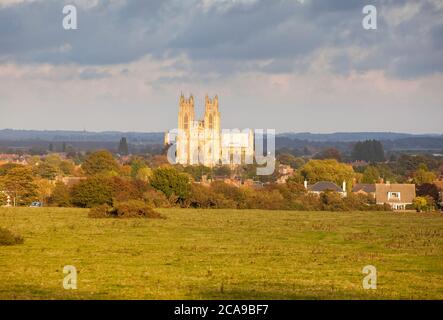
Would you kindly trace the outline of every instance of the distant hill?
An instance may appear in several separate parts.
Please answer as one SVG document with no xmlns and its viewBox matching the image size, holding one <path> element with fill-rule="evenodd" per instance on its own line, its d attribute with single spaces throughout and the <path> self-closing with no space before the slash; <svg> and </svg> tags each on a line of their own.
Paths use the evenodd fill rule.
<svg viewBox="0 0 443 320">
<path fill-rule="evenodd" d="M 121 137 L 126 137 L 133 148 L 138 148 L 144 146 L 160 148 L 163 144 L 164 138 L 164 132 L 123 132 L 113 131 L 101 132 L 79 131 L 65 131 L 59 130 L 49 131 L 4 129 L 0 131 L 0 147 L 7 148 L 26 148 L 33 147 L 46 148 L 50 143 L 59 144 L 64 142 L 78 148 L 89 150 L 99 148 L 105 148 L 109 149 L 116 148 Z M 309 133 L 285 133 L 277 134 L 276 139 L 276 145 L 277 149 L 302 149 L 309 146 L 319 149 L 334 147 L 342 151 L 349 151 L 352 147 L 354 142 L 372 139 L 381 140 L 386 150 L 395 150 L 400 151 L 404 150 L 415 151 L 425 150 L 430 151 L 436 150 L 443 151 L 443 134 L 423 134 L 419 135 L 403 133 L 381 132 L 338 132 L 329 134 Z"/>
<path fill-rule="evenodd" d="M 277 135 L 280 137 L 284 137 L 292 139 L 321 142 L 333 141 L 334 142 L 348 142 L 368 140 L 372 140 L 372 139 L 384 141 L 393 140 L 397 140 L 406 138 L 410 138 L 437 137 L 443 138 L 443 135 L 433 134 L 423 134 L 419 135 L 402 133 L 384 132 L 339 132 L 335 133 L 326 134 L 310 133 L 284 133 Z"/>
<path fill-rule="evenodd" d="M 0 140 L 15 141 L 34 140 L 38 140 L 60 142 L 78 142 L 82 141 L 97 142 L 114 142 L 118 141 L 123 137 L 125 137 L 133 143 L 137 143 L 154 144 L 163 143 L 164 133 L 154 132 L 147 133 L 133 132 L 119 132 L 115 131 L 101 132 L 77 131 L 62 131 L 58 130 L 52 131 L 22 130 L 5 129 L 0 131 Z"/>
</svg>

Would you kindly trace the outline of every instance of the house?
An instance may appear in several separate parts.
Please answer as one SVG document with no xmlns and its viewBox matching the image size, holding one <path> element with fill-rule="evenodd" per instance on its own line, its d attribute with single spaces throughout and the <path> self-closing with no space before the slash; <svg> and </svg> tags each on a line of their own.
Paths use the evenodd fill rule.
<svg viewBox="0 0 443 320">
<path fill-rule="evenodd" d="M 407 205 L 411 205 L 416 196 L 415 188 L 415 184 L 392 184 L 388 182 L 386 183 L 379 183 L 375 184 L 375 196 L 377 204 L 388 204 L 395 210 L 405 210 Z"/>
<path fill-rule="evenodd" d="M 294 169 L 288 165 L 284 165 L 280 164 L 278 168 L 279 177 L 276 181 L 277 184 L 282 184 L 286 183 L 290 176 L 292 176 L 294 172 Z"/>
<path fill-rule="evenodd" d="M 375 184 L 371 184 L 357 183 L 352 189 L 353 194 L 369 195 L 375 198 L 375 190 L 376 192 Z"/>
<path fill-rule="evenodd" d="M 308 192 L 309 193 L 319 195 L 324 192 L 329 191 L 335 192 L 339 193 L 342 197 L 346 197 L 347 196 L 346 187 L 346 183 L 347 182 L 343 181 L 343 187 L 341 188 L 336 184 L 333 182 L 325 181 L 321 181 L 314 184 L 315 185 L 308 186 L 308 183 L 305 179 L 304 184 L 305 188 Z"/>
</svg>

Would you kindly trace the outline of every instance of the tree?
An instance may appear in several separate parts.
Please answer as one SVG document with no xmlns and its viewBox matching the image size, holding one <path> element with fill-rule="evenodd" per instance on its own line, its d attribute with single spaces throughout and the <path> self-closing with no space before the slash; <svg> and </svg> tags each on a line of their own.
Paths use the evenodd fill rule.
<svg viewBox="0 0 443 320">
<path fill-rule="evenodd" d="M 292 154 L 286 153 L 282 153 L 284 154 L 280 154 L 277 158 L 280 164 L 287 165 L 291 166 L 292 168 L 297 169 L 304 165 L 306 163 L 305 162 L 302 158 L 293 156 Z"/>
<path fill-rule="evenodd" d="M 421 196 L 424 197 L 428 196 L 432 198 L 436 202 L 438 202 L 439 198 L 439 191 L 436 185 L 432 183 L 423 183 L 425 184 L 418 185 L 417 188 L 417 196 Z"/>
<path fill-rule="evenodd" d="M 122 137 L 119 143 L 118 152 L 121 155 L 128 155 L 129 153 L 127 141 L 128 140 L 124 137 Z"/>
<path fill-rule="evenodd" d="M 94 152 L 88 155 L 83 164 L 82 168 L 86 175 L 90 176 L 99 174 L 104 175 L 112 173 L 117 173 L 119 170 L 119 166 L 118 164 L 109 151 L 103 150 L 101 151 Z"/>
<path fill-rule="evenodd" d="M 364 183 L 372 184 L 378 182 L 378 181 L 380 178 L 380 173 L 376 166 L 367 166 L 363 174 L 361 182 Z"/>
<path fill-rule="evenodd" d="M 223 165 L 224 166 L 219 166 L 214 169 L 214 175 L 217 176 L 229 177 L 231 174 L 231 170 L 229 166 Z"/>
<path fill-rule="evenodd" d="M 52 182 L 47 179 L 38 179 L 34 181 L 37 187 L 37 192 L 39 201 L 43 204 L 45 204 L 47 200 L 50 196 L 54 188 L 54 184 Z"/>
<path fill-rule="evenodd" d="M 69 176 L 74 175 L 75 171 L 75 164 L 70 160 L 65 160 L 61 162 L 59 166 L 60 169 L 63 174 Z"/>
<path fill-rule="evenodd" d="M 34 173 L 44 179 L 54 180 L 57 176 L 61 173 L 58 167 L 51 163 L 44 161 L 34 167 Z"/>
<path fill-rule="evenodd" d="M 334 159 L 340 162 L 342 161 L 342 157 L 340 153 L 337 149 L 333 148 L 329 148 L 320 152 L 320 153 L 315 156 L 315 159 Z"/>
<path fill-rule="evenodd" d="M 436 180 L 436 176 L 433 172 L 427 171 L 427 169 L 423 167 L 422 167 L 418 169 L 414 174 L 413 180 L 415 184 L 419 184 L 419 185 L 427 183 L 431 183 Z"/>
<path fill-rule="evenodd" d="M 4 176 L 11 170 L 15 168 L 22 167 L 23 167 L 23 165 L 14 163 L 7 163 L 0 166 L 0 176 Z"/>
<path fill-rule="evenodd" d="M 70 190 L 64 183 L 60 182 L 56 182 L 55 186 L 49 199 L 49 203 L 52 205 L 60 207 L 70 207 L 72 204 Z"/>
<path fill-rule="evenodd" d="M 418 213 L 419 212 L 426 211 L 428 206 L 428 203 L 426 198 L 424 197 L 416 197 L 413 202 L 414 207 Z"/>
<path fill-rule="evenodd" d="M 147 182 L 149 182 L 153 174 L 153 170 L 148 167 L 144 167 L 140 169 L 139 169 L 135 178 L 142 181 Z"/>
<path fill-rule="evenodd" d="M 73 187 L 72 196 L 72 203 L 77 206 L 82 207 L 92 207 L 104 204 L 113 205 L 113 190 L 112 186 L 109 182 L 109 179 L 96 176 L 82 181 L 78 184 Z"/>
<path fill-rule="evenodd" d="M 160 168 L 154 169 L 151 179 L 151 184 L 154 188 L 163 192 L 168 198 L 174 195 L 181 201 L 185 200 L 188 195 L 189 191 L 189 178 L 186 174 L 178 172 L 175 168 L 171 167 L 162 167 Z"/>
<path fill-rule="evenodd" d="M 143 158 L 139 157 L 132 157 L 130 162 L 131 170 L 131 177 L 136 178 L 139 171 L 140 170 L 143 168 L 147 168 L 147 166 L 146 162 Z"/>
<path fill-rule="evenodd" d="M 364 141 L 360 141 L 355 144 L 353 148 L 351 156 L 353 160 L 361 160 L 371 162 L 380 162 L 384 161 L 384 151 L 383 146 L 381 142 L 376 140 L 368 140 Z"/>
<path fill-rule="evenodd" d="M 329 181 L 334 182 L 341 186 L 342 182 L 345 181 L 347 182 L 348 188 L 351 188 L 353 182 L 354 176 L 354 172 L 352 166 L 342 163 L 340 163 L 336 160 L 328 159 L 330 160 L 312 160 L 307 163 L 301 168 L 300 172 L 301 176 L 305 179 L 311 184 L 321 181 Z"/>
<path fill-rule="evenodd" d="M 7 194 L 11 195 L 12 201 L 14 206 L 19 205 L 26 205 L 37 199 L 37 187 L 34 182 L 34 179 L 32 173 L 32 168 L 24 166 L 20 166 L 12 169 L 7 172 L 7 174 L 2 177 L 2 184 Z"/>
</svg>

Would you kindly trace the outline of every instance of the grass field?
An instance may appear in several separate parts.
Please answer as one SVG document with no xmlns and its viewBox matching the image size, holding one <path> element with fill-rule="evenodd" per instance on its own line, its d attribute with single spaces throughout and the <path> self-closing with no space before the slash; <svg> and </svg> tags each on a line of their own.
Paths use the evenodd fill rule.
<svg viewBox="0 0 443 320">
<path fill-rule="evenodd" d="M 163 220 L 142 220 L 92 219 L 87 217 L 87 209 L 23 208 L 0 208 L 0 225 L 24 236 L 25 244 L 0 247 L 0 299 L 273 299 L 443 299 L 443 215 L 433 214 L 362 212 L 347 213 L 313 212 L 164 209 L 160 211 L 168 218 Z M 367 265 L 376 265 L 378 277 L 378 290 L 363 290 L 362 285 L 363 276 L 362 268 Z M 64 265 L 74 265 L 78 272 L 78 290 L 63 290 Z"/>
</svg>

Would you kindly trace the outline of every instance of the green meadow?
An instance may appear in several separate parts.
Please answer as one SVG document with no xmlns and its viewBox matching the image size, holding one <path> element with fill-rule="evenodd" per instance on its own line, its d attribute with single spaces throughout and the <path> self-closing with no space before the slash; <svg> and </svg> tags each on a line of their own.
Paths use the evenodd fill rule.
<svg viewBox="0 0 443 320">
<path fill-rule="evenodd" d="M 434 214 L 371 212 L 310 212 L 233 210 L 160 209 L 166 219 L 88 219 L 88 210 L 67 208 L 0 208 L 0 226 L 22 235 L 25 240 L 23 244 L 12 246 L 0 246 L 0 299 L 443 299 L 443 214 Z M 63 268 L 66 264 L 75 266 L 78 273 L 78 290 L 64 290 L 63 285 Z M 377 267 L 377 290 L 364 290 L 362 284 L 365 275 L 361 271 L 366 264 Z"/>
</svg>

